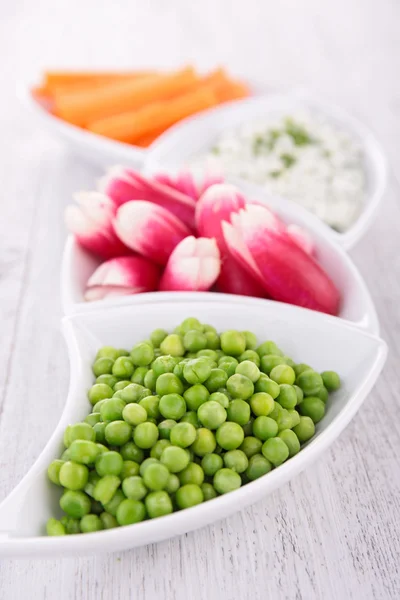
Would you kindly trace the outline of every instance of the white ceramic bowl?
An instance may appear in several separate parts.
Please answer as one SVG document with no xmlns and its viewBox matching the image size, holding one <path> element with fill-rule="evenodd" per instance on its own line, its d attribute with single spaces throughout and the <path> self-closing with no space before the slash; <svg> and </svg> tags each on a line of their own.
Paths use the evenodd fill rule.
<svg viewBox="0 0 400 600">
<path fill-rule="evenodd" d="M 156 140 L 146 155 L 145 170 L 150 173 L 160 171 L 175 171 L 194 157 L 209 150 L 223 131 L 232 129 L 244 123 L 259 119 L 269 115 L 280 114 L 288 114 L 303 109 L 308 109 L 326 116 L 328 120 L 353 134 L 360 142 L 363 149 L 365 170 L 367 181 L 367 190 L 364 209 L 355 223 L 345 233 L 338 233 L 330 229 L 333 239 L 337 239 L 344 248 L 349 249 L 361 238 L 372 224 L 384 194 L 387 179 L 385 158 L 382 149 L 370 131 L 358 121 L 340 109 L 317 100 L 304 91 L 281 94 L 271 94 L 234 102 L 207 111 L 202 114 L 184 120 L 167 131 Z M 275 198 L 268 201 L 284 205 L 285 209 L 290 209 L 294 202 L 284 198 Z M 229 180 L 235 181 L 234 177 Z"/>
<path fill-rule="evenodd" d="M 43 128 L 48 129 L 54 136 L 59 138 L 64 142 L 77 154 L 89 162 L 101 166 L 105 168 L 117 163 L 125 164 L 135 168 L 141 168 L 144 162 L 147 150 L 140 147 L 114 141 L 87 131 L 71 124 L 65 122 L 49 112 L 34 99 L 31 93 L 31 87 L 21 87 L 18 91 L 18 95 L 23 106 L 27 109 Z"/>
<path fill-rule="evenodd" d="M 225 298 L 210 302 L 148 304 L 88 312 L 64 318 L 63 329 L 69 352 L 71 376 L 69 393 L 61 419 L 53 435 L 37 461 L 22 481 L 0 506 L 0 556 L 9 558 L 13 556 L 29 556 L 33 557 L 99 553 L 126 549 L 165 539 L 200 527 L 222 518 L 264 497 L 311 464 L 338 436 L 354 415 L 373 386 L 384 364 L 387 352 L 386 344 L 381 340 L 344 321 L 304 309 L 267 300 L 251 301 L 243 299 L 232 302 L 232 297 Z M 44 526 L 49 516 L 59 516 L 58 502 L 61 491 L 47 480 L 46 472 L 48 464 L 61 454 L 63 433 L 67 424 L 82 420 L 88 413 L 90 408 L 83 393 L 92 383 L 91 364 L 98 347 L 108 344 L 126 348 L 147 336 L 154 327 L 161 326 L 171 330 L 187 316 L 193 316 L 211 324 L 220 330 L 234 328 L 256 331 L 260 340 L 273 339 L 295 360 L 307 362 L 318 370 L 333 369 L 340 373 L 344 385 L 329 401 L 326 417 L 317 425 L 317 435 L 294 457 L 270 473 L 232 493 L 217 498 L 198 506 L 164 517 L 121 528 L 90 534 L 55 537 L 44 537 Z"/>
<path fill-rule="evenodd" d="M 316 244 L 318 260 L 336 284 L 342 295 L 342 307 L 339 316 L 355 323 L 373 333 L 379 333 L 378 320 L 374 306 L 367 288 L 360 274 L 346 253 L 332 237 L 329 228 L 318 219 L 300 206 L 293 203 L 289 205 L 278 204 L 274 207 L 281 218 L 288 223 L 295 223 L 304 227 L 309 231 Z M 100 262 L 85 251 L 75 241 L 71 235 L 67 241 L 64 252 L 61 275 L 62 302 L 65 314 L 69 314 L 108 307 L 150 302 L 159 302 L 171 299 L 178 300 L 183 292 L 157 292 L 91 302 L 84 302 L 83 297 L 87 280 Z M 212 300 L 215 294 L 208 292 L 202 294 L 192 293 L 183 294 L 184 299 L 192 298 L 196 300 L 200 297 L 206 300 Z M 260 188 L 254 188 L 251 193 L 252 199 L 265 200 L 265 196 Z M 246 185 L 241 182 L 238 186 L 245 191 Z"/>
</svg>

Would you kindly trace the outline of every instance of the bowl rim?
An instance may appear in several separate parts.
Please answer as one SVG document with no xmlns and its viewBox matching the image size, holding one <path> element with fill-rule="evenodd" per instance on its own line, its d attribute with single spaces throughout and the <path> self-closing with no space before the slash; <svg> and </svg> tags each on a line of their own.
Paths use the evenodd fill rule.
<svg viewBox="0 0 400 600">
<path fill-rule="evenodd" d="M 272 105 L 280 100 L 297 102 L 303 106 L 307 106 L 326 116 L 330 120 L 341 122 L 345 129 L 355 133 L 362 145 L 364 153 L 369 156 L 374 173 L 375 189 L 372 193 L 368 193 L 364 208 L 352 226 L 345 233 L 333 232 L 343 247 L 348 250 L 354 247 L 372 225 L 383 200 L 387 185 L 387 161 L 382 146 L 370 129 L 354 116 L 336 104 L 327 102 L 307 89 L 296 88 L 289 91 L 278 91 L 260 94 L 245 99 L 232 101 L 187 118 L 174 125 L 158 137 L 149 149 L 145 157 L 144 172 L 153 172 L 158 169 L 162 170 L 163 166 L 162 155 L 171 143 L 175 148 L 179 143 L 179 139 L 184 133 L 193 129 L 194 133 L 198 128 L 206 128 L 211 129 L 214 122 L 221 122 L 226 115 L 241 115 L 248 107 L 256 109 L 263 105 Z M 289 205 L 298 205 L 293 200 L 281 197 Z M 244 179 L 227 177 L 228 181 L 236 182 Z M 263 188 L 256 184 L 246 181 L 255 187 Z"/>
<path fill-rule="evenodd" d="M 376 345 L 376 353 L 372 367 L 365 378 L 330 424 L 299 453 L 278 468 L 268 473 L 268 478 L 262 477 L 249 483 L 230 494 L 226 494 L 197 506 L 165 516 L 161 519 L 154 519 L 119 528 L 89 534 L 54 537 L 41 536 L 23 537 L 10 537 L 0 531 L 0 556 L 49 555 L 54 553 L 71 554 L 79 551 L 88 553 L 98 551 L 97 546 L 101 543 L 107 546 L 107 541 L 124 540 L 128 543 L 120 545 L 125 548 L 136 546 L 131 544 L 133 531 L 137 533 L 137 537 L 146 538 L 144 542 L 139 541 L 138 546 L 173 537 L 177 534 L 203 526 L 202 517 L 208 515 L 211 507 L 226 508 L 226 516 L 236 511 L 234 499 L 239 502 L 245 497 L 264 490 L 268 493 L 275 490 L 304 469 L 326 450 L 345 428 L 358 410 L 375 383 L 384 365 L 388 350 L 386 342 L 377 336 L 362 330 L 355 325 L 343 320 L 296 306 L 260 299 L 261 304 L 284 316 L 294 313 L 295 317 L 310 319 L 352 332 L 361 339 L 373 340 Z M 55 430 L 34 464 L 25 476 L 0 505 L 0 516 L 18 495 L 18 494 L 39 472 L 55 439 L 59 439 L 75 395 L 79 393 L 77 386 L 81 376 L 82 359 L 75 330 L 85 331 L 85 335 L 90 336 L 90 325 L 86 324 L 84 319 L 112 320 L 114 313 L 127 310 L 140 311 L 140 306 L 126 306 L 66 316 L 62 320 L 62 330 L 67 346 L 70 363 L 70 380 L 67 400 Z M 214 306 L 232 304 L 230 298 L 226 298 L 222 301 L 217 301 Z M 189 524 L 195 516 L 198 522 L 194 528 Z M 175 302 L 171 301 L 168 306 L 174 306 Z M 242 505 L 251 505 L 251 500 Z M 246 308 L 246 303 L 242 301 L 242 307 Z M 99 550 L 106 552 L 108 547 Z M 155 307 L 149 303 L 148 307 Z"/>
</svg>

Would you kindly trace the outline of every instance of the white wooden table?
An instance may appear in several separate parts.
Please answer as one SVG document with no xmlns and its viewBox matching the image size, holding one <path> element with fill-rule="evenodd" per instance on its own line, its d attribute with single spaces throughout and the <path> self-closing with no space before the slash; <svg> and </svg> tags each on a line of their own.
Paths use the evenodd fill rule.
<svg viewBox="0 0 400 600">
<path fill-rule="evenodd" d="M 67 391 L 68 363 L 60 331 L 59 269 L 64 238 L 63 211 L 74 190 L 91 187 L 98 171 L 78 159 L 36 127 L 15 100 L 15 81 L 29 79 L 48 65 L 114 67 L 170 66 L 193 60 L 205 68 L 224 61 L 234 72 L 264 81 L 274 87 L 304 85 L 355 113 L 375 131 L 387 151 L 392 171 L 386 203 L 372 230 L 352 253 L 371 290 L 391 352 L 384 374 L 353 422 L 325 456 L 315 466 L 260 503 L 224 521 L 176 539 L 121 554 L 63 560 L 5 561 L 0 565 L 0 599 L 183 599 L 232 600 L 249 598 L 347 600 L 400 599 L 400 427 L 399 423 L 400 305 L 400 186 L 397 171 L 400 167 L 400 4 L 393 0 L 363 0 L 243 1 L 127 0 L 75 0 L 23 2 L 0 2 L 0 310 L 1 318 L 0 373 L 0 501 L 11 491 L 39 454 L 59 418 Z"/>
</svg>

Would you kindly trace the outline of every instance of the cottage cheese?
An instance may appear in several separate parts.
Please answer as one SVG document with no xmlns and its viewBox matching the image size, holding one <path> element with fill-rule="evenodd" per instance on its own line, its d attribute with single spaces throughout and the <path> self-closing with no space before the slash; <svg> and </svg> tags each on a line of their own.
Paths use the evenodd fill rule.
<svg viewBox="0 0 400 600">
<path fill-rule="evenodd" d="M 302 205 L 338 231 L 344 231 L 350 227 L 358 217 L 362 209 L 365 198 L 366 179 L 363 164 L 363 155 L 361 146 L 355 138 L 319 115 L 303 112 L 288 116 L 277 116 L 244 125 L 234 130 L 225 132 L 216 142 L 210 152 L 194 161 L 197 166 L 206 164 L 207 168 L 221 170 L 225 175 L 243 178 L 263 186 L 268 192 L 288 198 Z"/>
</svg>

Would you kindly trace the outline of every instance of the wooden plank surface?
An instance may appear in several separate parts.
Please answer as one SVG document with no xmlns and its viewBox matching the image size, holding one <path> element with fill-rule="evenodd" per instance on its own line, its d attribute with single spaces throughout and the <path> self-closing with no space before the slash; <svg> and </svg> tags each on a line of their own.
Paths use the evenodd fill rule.
<svg viewBox="0 0 400 600">
<path fill-rule="evenodd" d="M 366 238 L 351 253 L 371 290 L 390 349 L 389 360 L 380 381 L 346 431 L 318 463 L 265 500 L 224 521 L 173 540 L 124 553 L 88 558 L 28 561 L 4 560 L 0 566 L 0 599 L 156 599 L 231 600 L 251 598 L 341 600 L 396 599 L 400 597 L 400 433 L 399 418 L 400 312 L 400 187 L 398 171 L 400 167 L 400 66 L 399 3 L 394 0 L 280 1 L 203 0 L 197 3 L 178 0 L 80 2 L 73 0 L 27 2 L 20 0 L 0 5 L 0 52 L 3 60 L 0 87 L 0 314 L 1 318 L 0 371 L 0 501 L 11 491 L 40 453 L 61 413 L 68 382 L 68 363 L 60 331 L 59 267 L 64 238 L 63 211 L 74 191 L 90 187 L 100 171 L 77 158 L 39 128 L 15 99 L 15 84 L 32 79 L 44 66 L 130 67 L 172 66 L 193 60 L 203 68 L 224 61 L 233 71 L 275 87 L 304 86 L 353 112 L 373 129 L 385 147 L 391 168 L 390 184 L 382 212 Z"/>
</svg>

